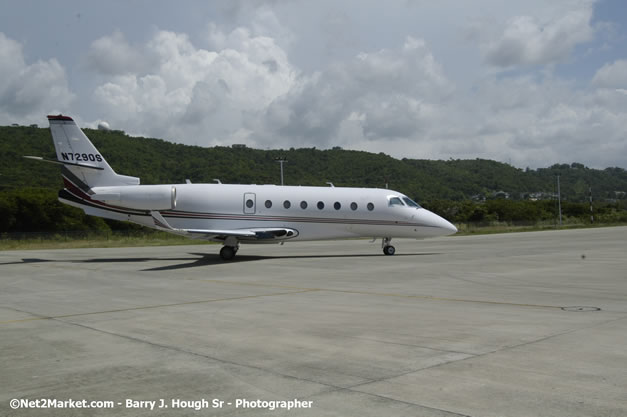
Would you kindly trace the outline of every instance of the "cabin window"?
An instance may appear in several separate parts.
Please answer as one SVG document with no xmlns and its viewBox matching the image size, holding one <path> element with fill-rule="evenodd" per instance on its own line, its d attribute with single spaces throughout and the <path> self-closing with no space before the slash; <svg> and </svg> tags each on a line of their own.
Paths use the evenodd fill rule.
<svg viewBox="0 0 627 417">
<path fill-rule="evenodd" d="M 402 206 L 404 205 L 402 201 L 399 197 L 390 197 L 389 200 L 389 207 L 399 205 L 397 206 Z"/>
<path fill-rule="evenodd" d="M 301 209 L 306 209 L 308 207 L 308 203 L 305 201 L 301 201 L 300 204 Z"/>
<path fill-rule="evenodd" d="M 407 197 L 403 197 L 403 201 L 404 201 L 406 205 L 410 207 L 421 208 L 421 207 L 419 204 Z"/>
<path fill-rule="evenodd" d="M 252 208 L 254 205 L 254 203 L 252 199 L 248 199 L 246 202 L 246 207 L 248 208 Z"/>
<path fill-rule="evenodd" d="M 340 210 L 341 208 L 341 203 L 337 202 L 335 202 L 334 205 L 335 210 Z"/>
<path fill-rule="evenodd" d="M 358 206 L 356 202 L 352 202 L 350 206 L 351 210 L 356 211 L 358 208 Z"/>
<path fill-rule="evenodd" d="M 317 203 L 317 207 L 319 210 L 323 210 L 325 206 L 324 203 L 325 202 L 320 201 Z"/>
<path fill-rule="evenodd" d="M 283 205 L 285 209 L 289 209 L 291 206 L 291 204 L 289 200 L 285 200 L 283 204 Z"/>
<path fill-rule="evenodd" d="M 373 211 L 375 207 L 373 203 L 369 202 L 367 205 L 368 212 L 369 211 Z"/>
<path fill-rule="evenodd" d="M 265 203 L 265 207 L 269 209 L 272 207 L 272 201 L 270 200 L 266 200 Z"/>
</svg>

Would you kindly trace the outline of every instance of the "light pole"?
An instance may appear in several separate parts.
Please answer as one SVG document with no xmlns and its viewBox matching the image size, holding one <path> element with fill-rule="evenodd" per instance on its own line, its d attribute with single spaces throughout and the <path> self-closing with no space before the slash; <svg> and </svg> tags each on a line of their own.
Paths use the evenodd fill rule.
<svg viewBox="0 0 627 417">
<path fill-rule="evenodd" d="M 592 189 L 590 185 L 589 189 L 589 193 L 590 211 L 590 219 L 591 223 L 594 223 L 593 206 L 593 204 Z"/>
<path fill-rule="evenodd" d="M 281 183 L 282 187 L 284 184 L 284 173 L 283 164 L 287 162 L 289 162 L 284 158 L 286 157 L 278 157 L 274 160 L 280 164 L 280 169 Z"/>
<path fill-rule="evenodd" d="M 558 201 L 559 221 L 559 225 L 562 226 L 562 220 L 561 201 L 560 182 L 560 176 L 558 173 L 557 178 L 557 187 Z"/>
</svg>

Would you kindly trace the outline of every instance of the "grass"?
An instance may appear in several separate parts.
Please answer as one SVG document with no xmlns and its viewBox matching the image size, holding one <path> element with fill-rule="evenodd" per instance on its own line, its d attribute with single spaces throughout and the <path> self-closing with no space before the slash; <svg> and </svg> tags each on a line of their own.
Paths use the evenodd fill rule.
<svg viewBox="0 0 627 417">
<path fill-rule="evenodd" d="M 571 222 L 565 223 L 560 226 L 553 223 L 542 223 L 519 225 L 502 222 L 494 222 L 487 225 L 467 224 L 457 224 L 459 232 L 455 235 L 468 235 L 491 234 L 526 232 L 553 230 L 560 230 L 607 227 L 623 226 L 627 225 L 627 223 L 595 223 L 595 224 L 576 222 Z"/>
<path fill-rule="evenodd" d="M 0 250 L 24 250 L 47 249 L 94 248 L 156 246 L 185 245 L 200 245 L 213 243 L 203 240 L 191 239 L 163 232 L 138 232 L 134 231 L 128 233 L 98 232 L 40 233 L 0 235 Z"/>
</svg>

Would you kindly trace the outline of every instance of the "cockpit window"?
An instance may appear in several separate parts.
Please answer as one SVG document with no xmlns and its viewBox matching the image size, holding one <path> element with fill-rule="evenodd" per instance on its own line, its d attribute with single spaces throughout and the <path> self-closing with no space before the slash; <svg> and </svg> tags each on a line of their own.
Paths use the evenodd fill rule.
<svg viewBox="0 0 627 417">
<path fill-rule="evenodd" d="M 407 197 L 403 197 L 403 201 L 407 204 L 406 205 L 410 207 L 421 208 L 421 206 L 420 205 L 409 198 Z"/>
<path fill-rule="evenodd" d="M 404 205 L 400 197 L 389 197 L 389 206 L 393 206 L 397 205 L 402 206 Z"/>
</svg>

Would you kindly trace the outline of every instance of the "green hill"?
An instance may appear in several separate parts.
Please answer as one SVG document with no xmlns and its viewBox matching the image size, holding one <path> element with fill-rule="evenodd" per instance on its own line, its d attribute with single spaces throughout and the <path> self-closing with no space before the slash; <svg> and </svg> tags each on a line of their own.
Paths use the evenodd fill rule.
<svg viewBox="0 0 627 417">
<path fill-rule="evenodd" d="M 279 165 L 274 159 L 284 156 L 288 161 L 285 165 L 285 185 L 324 185 L 328 181 L 337 186 L 387 187 L 403 192 L 428 207 L 459 206 L 462 201 L 505 198 L 509 200 L 526 200 L 533 193 L 545 193 L 532 196 L 548 199 L 555 191 L 556 175 L 560 175 L 563 200 L 574 202 L 585 202 L 591 186 L 596 202 L 624 200 L 627 189 L 627 172 L 621 168 L 592 169 L 578 163 L 558 165 L 534 170 L 522 170 L 503 163 L 489 160 L 451 160 L 443 161 L 407 159 L 398 160 L 387 155 L 340 149 L 321 150 L 314 148 L 279 150 L 262 150 L 243 147 L 223 147 L 205 148 L 171 143 L 163 140 L 128 136 L 120 131 L 103 131 L 83 129 L 117 173 L 140 177 L 143 184 L 170 183 L 181 183 L 188 179 L 194 182 L 212 182 L 215 177 L 226 183 L 279 183 Z M 59 166 L 22 159 L 23 154 L 55 158 L 55 153 L 49 129 L 33 127 L 0 127 L 0 216 L 22 216 L 15 199 L 29 200 L 24 195 L 45 195 L 47 200 L 54 200 L 54 191 L 61 189 L 62 185 Z M 73 208 L 68 208 L 61 225 L 30 225 L 5 219 L 0 222 L 0 232 L 25 228 L 31 230 L 47 230 L 86 226 L 85 215 L 79 218 Z M 98 222 L 87 227 L 102 227 Z M 45 203 L 56 207 L 54 201 Z"/>
<path fill-rule="evenodd" d="M 85 129 L 85 132 L 118 173 L 141 177 L 142 184 L 175 183 L 189 179 L 193 182 L 211 182 L 215 177 L 226 183 L 279 183 L 279 166 L 275 161 L 275 157 L 284 156 L 289 162 L 285 164 L 285 183 L 292 185 L 324 185 L 328 180 L 339 186 L 385 187 L 386 180 L 390 188 L 403 192 L 421 201 L 436 199 L 463 200 L 479 194 L 489 197 L 496 191 L 508 192 L 513 200 L 525 198 L 526 194 L 537 192 L 553 193 L 555 189 L 555 175 L 560 174 L 563 199 L 574 201 L 586 200 L 591 186 L 596 199 L 616 199 L 616 191 L 627 192 L 627 171 L 621 168 L 591 169 L 577 163 L 560 165 L 534 170 L 522 170 L 503 163 L 489 160 L 455 160 L 441 161 L 406 159 L 398 160 L 386 155 L 340 149 L 322 150 L 312 148 L 281 150 L 265 150 L 224 147 L 205 148 L 172 143 L 162 140 L 128 136 L 119 131 L 107 132 Z M 23 155 L 55 156 L 49 129 L 25 127 L 0 127 L 0 171 L 2 188 L 13 187 L 36 187 L 61 188 L 61 182 L 58 167 L 22 159 Z"/>
</svg>

